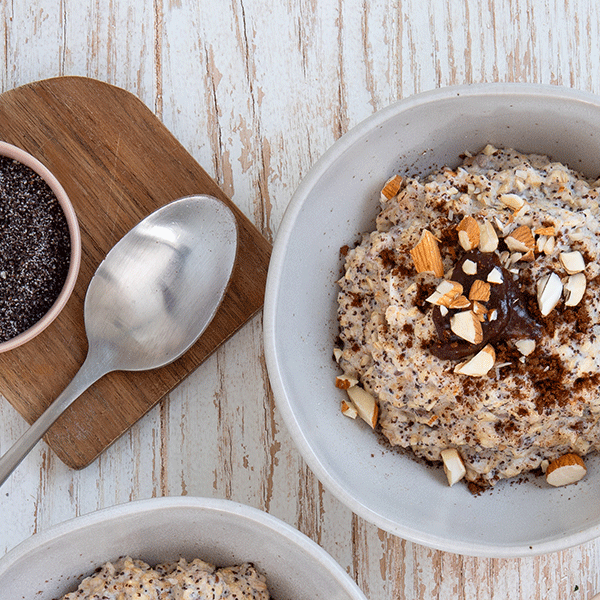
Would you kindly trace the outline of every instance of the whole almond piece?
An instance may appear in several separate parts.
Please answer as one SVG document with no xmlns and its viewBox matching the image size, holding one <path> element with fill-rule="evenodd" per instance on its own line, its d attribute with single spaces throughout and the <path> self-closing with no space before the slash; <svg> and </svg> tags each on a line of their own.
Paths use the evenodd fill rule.
<svg viewBox="0 0 600 600">
<path fill-rule="evenodd" d="M 410 252 L 414 262 L 417 273 L 428 272 L 433 272 L 436 276 L 443 277 L 444 271 L 442 260 L 437 238 L 428 230 L 424 230 L 420 240 Z"/>
<path fill-rule="evenodd" d="M 546 472 L 546 479 L 549 484 L 556 487 L 572 484 L 582 479 L 585 475 L 587 471 L 583 460 L 576 454 L 570 453 L 553 460 L 548 466 Z"/>
<path fill-rule="evenodd" d="M 473 249 L 478 247 L 480 239 L 480 231 L 479 226 L 475 218 L 471 216 L 465 216 L 457 227 L 459 242 L 463 249 L 467 251 L 473 250 Z"/>
</svg>

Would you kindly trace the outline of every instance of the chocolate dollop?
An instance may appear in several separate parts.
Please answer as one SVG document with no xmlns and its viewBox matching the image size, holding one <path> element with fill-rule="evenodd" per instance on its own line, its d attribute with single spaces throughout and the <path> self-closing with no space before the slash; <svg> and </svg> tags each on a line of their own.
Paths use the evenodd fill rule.
<svg viewBox="0 0 600 600">
<path fill-rule="evenodd" d="M 519 339 L 525 338 L 538 339 L 542 332 L 542 326 L 528 313 L 522 291 L 510 272 L 501 265 L 499 258 L 495 253 L 484 253 L 474 250 L 465 253 L 456 264 L 453 271 L 452 280 L 462 284 L 466 296 L 475 280 L 486 281 L 488 275 L 494 268 L 498 268 L 502 274 L 502 284 L 491 283 L 490 300 L 484 304 L 489 311 L 497 311 L 495 320 L 486 319 L 482 322 L 483 340 L 478 344 L 472 344 L 456 335 L 450 328 L 450 319 L 457 310 L 450 310 L 443 316 L 439 306 L 434 306 L 433 319 L 438 338 L 431 348 L 432 353 L 439 358 L 453 360 L 464 358 L 477 352 L 487 344 L 498 340 Z M 466 274 L 462 267 L 467 259 L 477 264 L 477 272 L 473 275 Z"/>
</svg>

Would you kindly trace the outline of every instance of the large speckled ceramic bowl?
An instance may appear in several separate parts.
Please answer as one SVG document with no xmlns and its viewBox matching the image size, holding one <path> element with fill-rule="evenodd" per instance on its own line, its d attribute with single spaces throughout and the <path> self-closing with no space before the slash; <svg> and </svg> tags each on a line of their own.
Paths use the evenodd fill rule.
<svg viewBox="0 0 600 600">
<path fill-rule="evenodd" d="M 0 597 L 12 600 L 52 600 L 76 589 L 79 581 L 107 561 L 114 561 L 123 555 L 139 558 L 151 565 L 183 558 L 191 560 L 197 557 L 221 567 L 251 561 L 266 577 L 273 600 L 367 600 L 356 584 L 333 558 L 314 542 L 284 522 L 259 510 L 227 500 L 186 497 L 166 497 L 127 503 L 82 516 L 53 527 L 24 541 L 0 560 Z"/>
<path fill-rule="evenodd" d="M 477 556 L 512 557 L 551 552 L 587 541 L 600 535 L 600 462 L 597 456 L 586 458 L 587 477 L 576 485 L 553 489 L 541 478 L 530 477 L 525 483 L 501 482 L 493 490 L 474 497 L 463 484 L 448 487 L 442 469 L 427 466 L 384 446 L 366 425 L 342 416 L 339 404 L 345 393 L 333 387 L 338 370 L 331 356 L 337 332 L 336 308 L 337 284 L 342 264 L 339 249 L 374 228 L 380 192 L 385 181 L 393 174 L 426 174 L 438 167 L 459 165 L 461 152 L 481 150 L 487 143 L 531 153 L 544 153 L 594 178 L 600 173 L 600 98 L 590 94 L 553 86 L 518 84 L 482 84 L 441 89 L 410 97 L 374 114 L 338 140 L 313 167 L 292 198 L 277 235 L 269 271 L 264 315 L 267 364 L 278 407 L 301 454 L 324 485 L 359 516 L 400 537 L 443 550 Z"/>
</svg>

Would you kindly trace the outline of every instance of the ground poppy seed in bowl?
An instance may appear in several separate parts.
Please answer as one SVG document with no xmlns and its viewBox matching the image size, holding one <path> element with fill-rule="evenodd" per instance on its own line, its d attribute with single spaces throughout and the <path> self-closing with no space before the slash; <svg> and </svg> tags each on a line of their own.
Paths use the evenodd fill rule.
<svg viewBox="0 0 600 600">
<path fill-rule="evenodd" d="M 0 343 L 9 340 L 26 331 L 43 317 L 59 296 L 68 274 L 71 249 L 70 237 L 66 218 L 54 193 L 45 181 L 29 167 L 8 157 L 0 157 Z"/>
</svg>

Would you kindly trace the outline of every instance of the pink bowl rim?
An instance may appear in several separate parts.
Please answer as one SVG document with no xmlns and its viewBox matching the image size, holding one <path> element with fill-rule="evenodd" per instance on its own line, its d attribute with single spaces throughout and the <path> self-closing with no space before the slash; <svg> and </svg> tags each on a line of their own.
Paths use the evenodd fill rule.
<svg viewBox="0 0 600 600">
<path fill-rule="evenodd" d="M 16 160 L 30 168 L 43 178 L 54 193 L 65 215 L 70 236 L 71 251 L 69 268 L 65 282 L 61 291 L 54 303 L 42 318 L 28 329 L 16 336 L 0 344 L 0 353 L 11 350 L 26 343 L 38 335 L 52 323 L 66 304 L 74 288 L 79 272 L 81 260 L 81 236 L 77 216 L 67 194 L 62 186 L 48 168 L 32 155 L 20 148 L 6 142 L 0 141 L 0 155 Z"/>
</svg>

